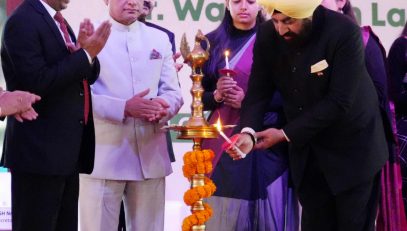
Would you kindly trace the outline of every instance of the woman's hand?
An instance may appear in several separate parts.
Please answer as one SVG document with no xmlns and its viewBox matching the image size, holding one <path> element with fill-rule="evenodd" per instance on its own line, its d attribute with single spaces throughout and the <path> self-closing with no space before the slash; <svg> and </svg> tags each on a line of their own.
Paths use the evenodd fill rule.
<svg viewBox="0 0 407 231">
<path fill-rule="evenodd" d="M 233 89 L 236 86 L 237 82 L 233 80 L 233 78 L 227 76 L 223 76 L 217 80 L 217 87 L 215 92 L 214 93 L 215 100 L 219 102 L 223 101 L 229 90 Z"/>
<path fill-rule="evenodd" d="M 234 108 L 239 109 L 241 108 L 241 104 L 245 96 L 244 90 L 240 87 L 236 85 L 232 89 L 228 90 L 226 94 L 225 93 L 224 103 L 229 106 Z"/>
</svg>

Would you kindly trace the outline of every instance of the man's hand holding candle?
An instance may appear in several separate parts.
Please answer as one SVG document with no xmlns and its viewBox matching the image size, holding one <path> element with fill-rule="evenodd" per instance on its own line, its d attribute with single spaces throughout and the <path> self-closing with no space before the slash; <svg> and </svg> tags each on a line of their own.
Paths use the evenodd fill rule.
<svg viewBox="0 0 407 231">
<path fill-rule="evenodd" d="M 258 149 L 264 149 L 269 148 L 280 142 L 288 141 L 281 129 L 270 128 L 263 131 L 255 133 L 256 138 L 258 142 L 253 142 L 253 138 L 248 133 L 242 133 L 236 134 L 230 138 L 235 145 L 226 146 L 225 150 L 231 158 L 235 160 L 240 159 L 239 155 L 236 150 L 235 146 L 236 147 L 246 154 L 250 152 L 253 148 Z"/>
<path fill-rule="evenodd" d="M 238 149 L 245 154 L 248 154 L 253 148 L 253 143 L 251 138 L 249 134 L 239 133 L 241 134 L 237 134 L 233 135 L 230 139 L 232 140 L 233 145 L 226 145 L 225 143 L 225 150 L 233 160 L 238 160 L 242 158 L 238 151 L 236 150 Z"/>
<path fill-rule="evenodd" d="M 220 136 L 225 140 L 227 144 L 223 144 L 224 149 L 233 149 L 233 150 L 239 158 L 237 158 L 235 159 L 245 158 L 247 153 L 242 152 L 239 148 L 235 146 L 235 142 L 234 142 L 228 137 L 223 133 L 222 129 L 222 125 L 219 117 L 218 120 L 215 126 L 217 129 Z"/>
</svg>

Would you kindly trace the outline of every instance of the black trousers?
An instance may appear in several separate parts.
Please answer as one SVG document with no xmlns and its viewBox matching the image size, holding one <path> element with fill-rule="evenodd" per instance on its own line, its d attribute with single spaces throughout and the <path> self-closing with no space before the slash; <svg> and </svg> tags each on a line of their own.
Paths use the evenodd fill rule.
<svg viewBox="0 0 407 231">
<path fill-rule="evenodd" d="M 67 176 L 53 176 L 24 173 L 11 171 L 12 209 L 12 227 L 13 231 L 78 231 L 78 205 L 79 183 L 79 174 Z"/>
<path fill-rule="evenodd" d="M 302 206 L 302 218 L 301 223 L 302 231 L 374 231 L 375 220 L 377 213 L 380 189 L 379 178 L 379 172 L 376 177 L 353 188 L 335 195 L 330 190 L 326 180 L 318 166 L 317 161 L 313 158 L 309 158 L 303 179 L 298 193 L 299 199 Z"/>
</svg>

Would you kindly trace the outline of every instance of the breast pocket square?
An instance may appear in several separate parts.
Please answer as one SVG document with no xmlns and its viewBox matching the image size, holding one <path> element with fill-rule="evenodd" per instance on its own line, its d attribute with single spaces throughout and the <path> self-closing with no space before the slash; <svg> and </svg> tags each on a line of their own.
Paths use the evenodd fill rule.
<svg viewBox="0 0 407 231">
<path fill-rule="evenodd" d="M 311 66 L 311 74 L 317 74 L 318 76 L 322 76 L 323 74 L 323 72 L 322 71 L 326 69 L 329 66 L 326 60 L 324 60 L 326 59 L 322 60 Z"/>
<path fill-rule="evenodd" d="M 150 54 L 150 60 L 159 59 L 163 58 L 162 57 L 162 56 L 157 50 L 153 49 Z"/>
</svg>

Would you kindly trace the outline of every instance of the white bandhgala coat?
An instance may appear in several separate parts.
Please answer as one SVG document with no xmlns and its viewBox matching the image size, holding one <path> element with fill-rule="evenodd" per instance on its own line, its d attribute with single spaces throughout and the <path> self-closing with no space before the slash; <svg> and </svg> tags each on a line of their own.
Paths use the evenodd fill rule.
<svg viewBox="0 0 407 231">
<path fill-rule="evenodd" d="M 80 199 L 81 229 L 89 231 L 96 230 L 117 230 L 118 211 L 122 195 L 125 202 L 126 216 L 132 216 L 126 222 L 135 230 L 160 230 L 163 224 L 165 176 L 169 175 L 172 171 L 167 147 L 165 131 L 161 129 L 169 119 L 176 115 L 183 103 L 181 91 L 173 61 L 171 47 L 167 34 L 137 21 L 127 27 L 111 19 L 112 29 L 110 36 L 104 48 L 98 56 L 101 66 L 100 76 L 92 87 L 92 94 L 96 141 L 95 166 L 91 175 L 81 175 Z M 147 99 L 158 97 L 164 99 L 170 106 L 168 115 L 158 123 L 152 123 L 141 119 L 125 117 L 124 112 L 126 101 L 145 89 L 150 89 Z M 138 200 L 132 200 L 140 195 L 144 196 Z M 156 229 L 150 222 L 157 223 Z M 150 190 L 145 193 L 141 190 Z"/>
</svg>

